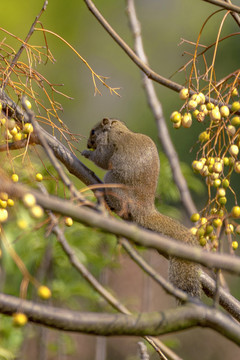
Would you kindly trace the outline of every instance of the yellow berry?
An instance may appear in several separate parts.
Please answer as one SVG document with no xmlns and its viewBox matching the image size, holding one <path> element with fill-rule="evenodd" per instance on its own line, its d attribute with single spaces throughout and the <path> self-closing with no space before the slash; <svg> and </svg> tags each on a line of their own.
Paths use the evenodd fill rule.
<svg viewBox="0 0 240 360">
<path fill-rule="evenodd" d="M 231 120 L 231 125 L 235 126 L 239 126 L 240 124 L 240 116 L 234 116 Z"/>
<path fill-rule="evenodd" d="M 238 206 L 234 206 L 231 211 L 231 216 L 235 218 L 239 218 L 240 216 L 240 207 Z"/>
<path fill-rule="evenodd" d="M 215 187 L 219 187 L 221 184 L 221 180 L 219 179 L 215 179 L 213 183 L 214 188 Z"/>
<path fill-rule="evenodd" d="M 225 106 L 221 106 L 220 108 L 220 112 L 222 117 L 228 117 L 230 113 L 230 111 L 228 107 L 224 105 Z"/>
<path fill-rule="evenodd" d="M 215 228 L 220 227 L 222 226 L 222 220 L 218 218 L 217 218 L 215 219 L 214 219 L 212 223 L 214 227 L 217 227 Z"/>
<path fill-rule="evenodd" d="M 46 286 L 43 285 L 39 287 L 38 290 L 38 296 L 43 299 L 46 300 L 50 298 L 52 294 L 51 293 L 50 289 Z"/>
<path fill-rule="evenodd" d="M 0 125 L 3 125 L 3 127 L 6 123 L 6 118 L 0 118 Z"/>
<path fill-rule="evenodd" d="M 33 194 L 29 193 L 26 193 L 23 197 L 23 202 L 26 207 L 30 208 L 34 206 L 35 204 L 36 206 L 36 199 Z"/>
<path fill-rule="evenodd" d="M 226 227 L 225 232 L 226 234 L 230 234 L 234 232 L 234 226 L 232 224 L 228 224 Z"/>
<path fill-rule="evenodd" d="M 0 101 L 0 113 L 2 110 L 2 103 Z"/>
<path fill-rule="evenodd" d="M 206 226 L 205 234 L 208 235 L 212 233 L 213 231 L 213 226 L 209 225 Z"/>
<path fill-rule="evenodd" d="M 232 244 L 233 251 L 234 249 L 235 251 L 238 247 L 238 242 L 237 241 L 233 241 Z"/>
<path fill-rule="evenodd" d="M 32 106 L 30 101 L 29 100 L 25 100 L 25 104 L 28 109 L 30 110 Z"/>
<path fill-rule="evenodd" d="M 196 227 L 192 227 L 190 230 L 191 234 L 195 236 L 197 233 L 197 228 Z"/>
<path fill-rule="evenodd" d="M 28 226 L 27 221 L 23 219 L 19 219 L 17 222 L 17 226 L 22 230 L 26 229 Z"/>
<path fill-rule="evenodd" d="M 43 179 L 43 177 L 41 173 L 37 173 L 35 177 L 38 182 L 41 182 Z"/>
<path fill-rule="evenodd" d="M 192 213 L 191 220 L 192 222 L 196 222 L 199 221 L 200 217 L 200 214 L 198 213 L 194 213 L 193 215 Z"/>
<path fill-rule="evenodd" d="M 224 195 L 223 197 L 219 197 L 218 200 L 219 204 L 221 205 L 225 205 L 227 203 L 227 199 Z"/>
<path fill-rule="evenodd" d="M 8 200 L 8 194 L 5 192 L 1 192 L 0 195 L 0 199 L 6 201 Z"/>
<path fill-rule="evenodd" d="M 222 185 L 224 188 L 228 188 L 229 186 L 229 180 L 227 179 L 223 179 L 222 184 Z"/>
<path fill-rule="evenodd" d="M 66 226 L 71 227 L 73 225 L 73 221 L 71 217 L 67 217 L 66 216 L 65 221 Z"/>
<path fill-rule="evenodd" d="M 180 121 L 176 123 L 173 123 L 173 128 L 178 129 L 181 127 L 181 121 Z"/>
<path fill-rule="evenodd" d="M 197 101 L 193 100 L 189 100 L 188 105 L 188 109 L 191 110 L 195 110 L 198 104 Z"/>
<path fill-rule="evenodd" d="M 238 96 L 238 91 L 236 87 L 235 86 L 232 90 L 231 95 L 234 96 Z"/>
<path fill-rule="evenodd" d="M 17 174 L 13 173 L 15 174 L 12 174 L 11 178 L 13 182 L 18 182 L 19 178 Z"/>
<path fill-rule="evenodd" d="M 185 113 L 182 118 L 181 123 L 184 128 L 190 128 L 192 124 L 192 117 L 190 113 Z"/>
<path fill-rule="evenodd" d="M 201 238 L 203 235 L 204 237 L 205 231 L 204 227 L 200 227 L 197 231 L 197 234 L 198 238 Z"/>
<path fill-rule="evenodd" d="M 206 98 L 205 100 L 205 95 L 201 92 L 197 95 L 200 97 L 200 101 L 199 104 L 203 104 L 201 105 L 205 104 Z"/>
<path fill-rule="evenodd" d="M 226 195 L 226 190 L 223 188 L 219 188 L 217 193 L 218 197 L 222 197 Z"/>
<path fill-rule="evenodd" d="M 34 205 L 34 206 L 30 208 L 30 212 L 33 217 L 37 219 L 39 219 L 39 218 L 43 217 L 44 213 L 44 212 L 41 206 L 37 205 Z"/>
<path fill-rule="evenodd" d="M 16 326 L 22 327 L 23 326 L 27 323 L 28 319 L 26 315 L 23 313 L 20 312 L 13 314 L 13 324 Z"/>
<path fill-rule="evenodd" d="M 207 103 L 206 107 L 207 105 L 207 110 L 211 110 L 214 109 L 214 104 L 209 102 L 210 103 Z"/>
<path fill-rule="evenodd" d="M 7 126 L 8 130 L 10 131 L 15 127 L 16 123 L 14 119 L 10 119 L 9 121 L 8 119 Z"/>
<path fill-rule="evenodd" d="M 5 208 L 7 207 L 7 201 L 5 200 L 1 200 L 0 198 L 0 207 Z"/>
<path fill-rule="evenodd" d="M 234 145 L 231 145 L 229 149 L 229 153 L 233 156 L 237 156 L 239 152 L 239 150 L 238 146 L 233 144 Z"/>
<path fill-rule="evenodd" d="M 181 121 L 182 116 L 180 115 L 182 114 L 177 111 L 175 111 L 171 114 L 170 119 L 173 123 L 177 123 Z"/>
<path fill-rule="evenodd" d="M 207 218 L 203 217 L 201 219 L 201 225 L 205 225 L 207 222 Z"/>
<path fill-rule="evenodd" d="M 11 135 L 16 135 L 18 132 L 16 125 L 12 130 L 10 130 Z"/>
<path fill-rule="evenodd" d="M 240 174 L 240 161 L 237 161 L 234 165 L 234 169 L 236 173 Z"/>
<path fill-rule="evenodd" d="M 207 241 L 205 237 L 201 236 L 203 237 L 200 237 L 199 242 L 202 247 L 206 245 Z"/>
<path fill-rule="evenodd" d="M 231 111 L 234 112 L 239 111 L 240 109 L 240 102 L 236 101 L 232 103 L 231 107 Z"/>
<path fill-rule="evenodd" d="M 203 131 L 205 132 L 200 133 L 198 139 L 200 140 L 198 141 L 204 142 L 209 140 L 210 136 L 210 135 L 207 131 Z"/>
<path fill-rule="evenodd" d="M 0 208 L 0 223 L 5 222 L 8 218 L 8 211 L 6 209 L 2 208 Z"/>
<path fill-rule="evenodd" d="M 31 123 L 25 123 L 23 127 L 23 131 L 24 133 L 29 134 L 33 132 L 33 127 Z"/>
<path fill-rule="evenodd" d="M 211 110 L 210 114 L 210 118 L 214 121 L 219 122 L 217 121 L 221 120 L 221 114 L 218 107 L 216 107 L 212 110 Z"/>
<path fill-rule="evenodd" d="M 189 92 L 187 88 L 184 88 L 180 90 L 179 95 L 180 99 L 185 100 L 189 97 Z"/>
</svg>

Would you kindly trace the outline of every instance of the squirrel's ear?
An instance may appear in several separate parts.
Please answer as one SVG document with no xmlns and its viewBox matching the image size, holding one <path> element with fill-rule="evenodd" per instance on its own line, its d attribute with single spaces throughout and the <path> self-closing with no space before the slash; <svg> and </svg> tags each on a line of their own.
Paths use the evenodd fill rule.
<svg viewBox="0 0 240 360">
<path fill-rule="evenodd" d="M 108 118 L 104 118 L 102 121 L 102 125 L 106 126 L 107 125 L 110 123 L 110 119 Z"/>
</svg>

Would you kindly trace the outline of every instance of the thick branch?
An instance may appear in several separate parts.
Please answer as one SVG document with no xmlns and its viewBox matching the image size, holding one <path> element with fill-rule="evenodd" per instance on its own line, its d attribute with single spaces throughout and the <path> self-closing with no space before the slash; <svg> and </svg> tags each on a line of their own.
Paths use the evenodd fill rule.
<svg viewBox="0 0 240 360">
<path fill-rule="evenodd" d="M 72 202 L 65 199 L 63 200 L 53 196 L 45 196 L 40 192 L 29 189 L 18 184 L 13 184 L 0 178 L 0 191 L 4 191 L 12 196 L 21 197 L 25 192 L 30 192 L 35 196 L 38 203 L 40 205 L 47 210 L 51 210 L 59 214 L 72 217 L 76 221 L 83 223 L 85 225 L 100 229 L 104 231 L 112 233 L 118 236 L 126 237 L 138 245 L 156 249 L 160 252 L 169 256 L 173 256 L 201 264 L 209 268 L 219 268 L 232 273 L 240 274 L 240 259 L 230 255 L 206 252 L 200 248 L 187 245 L 160 234 L 149 231 L 127 222 L 121 221 L 111 217 L 105 216 L 90 209 L 73 205 Z"/>
<path fill-rule="evenodd" d="M 0 294 L 0 312 L 9 315 L 21 310 L 26 314 L 30 321 L 57 329 L 68 331 L 82 332 L 88 334 L 108 336 L 119 335 L 138 335 L 142 336 L 147 335 L 157 336 L 194 327 L 198 325 L 211 328 L 228 338 L 230 340 L 240 345 L 240 326 L 226 315 L 215 309 L 202 306 L 190 305 L 160 312 L 150 313 L 144 313 L 133 315 L 118 314 L 77 312 L 49 306 L 44 304 L 39 304 L 10 296 L 4 294 Z"/>
</svg>

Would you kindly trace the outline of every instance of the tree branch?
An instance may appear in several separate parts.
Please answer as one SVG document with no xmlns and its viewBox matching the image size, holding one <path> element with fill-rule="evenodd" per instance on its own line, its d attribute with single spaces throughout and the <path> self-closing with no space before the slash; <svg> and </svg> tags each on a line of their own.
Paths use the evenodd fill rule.
<svg viewBox="0 0 240 360">
<path fill-rule="evenodd" d="M 123 335 L 143 336 L 148 335 L 156 336 L 183 330 L 197 326 L 208 327 L 216 331 L 235 343 L 240 345 L 240 326 L 223 313 L 210 307 L 193 305 L 184 306 L 173 309 L 160 312 L 150 313 L 143 313 L 132 315 L 119 314 L 78 312 L 72 311 L 24 300 L 4 294 L 0 294 L 0 312 L 7 315 L 11 315 L 18 311 L 24 312 L 30 321 L 39 324 L 66 331 L 71 331 L 104 336 Z"/>
<path fill-rule="evenodd" d="M 230 3 L 220 0 L 202 0 L 204 1 L 221 7 L 222 8 L 226 9 L 227 10 L 231 10 L 237 13 L 240 13 L 240 7 Z"/>
<path fill-rule="evenodd" d="M 18 197 L 22 197 L 24 193 L 29 192 L 34 195 L 39 205 L 41 205 L 44 209 L 52 211 L 65 216 L 70 216 L 74 220 L 94 228 L 98 228 L 104 231 L 132 240 L 135 244 L 156 249 L 161 253 L 204 265 L 209 268 L 219 268 L 232 273 L 240 274 L 240 259 L 231 255 L 214 253 L 207 252 L 198 247 L 190 246 L 187 245 L 163 235 L 141 228 L 139 226 L 107 216 L 105 216 L 93 210 L 82 207 L 78 207 L 68 200 L 64 199 L 60 199 L 54 196 L 45 196 L 39 192 L 25 187 L 19 184 L 15 184 L 0 177 L 0 191 L 4 191 L 13 196 Z"/>
</svg>

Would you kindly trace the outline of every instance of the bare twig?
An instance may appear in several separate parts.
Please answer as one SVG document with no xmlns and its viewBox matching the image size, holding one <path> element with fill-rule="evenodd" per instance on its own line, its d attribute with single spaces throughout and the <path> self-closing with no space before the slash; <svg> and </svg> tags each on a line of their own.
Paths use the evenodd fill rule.
<svg viewBox="0 0 240 360">
<path fill-rule="evenodd" d="M 159 138 L 170 164 L 174 180 L 179 190 L 182 202 L 189 216 L 190 216 L 197 211 L 195 205 L 193 201 L 186 181 L 182 173 L 181 168 L 179 162 L 178 155 L 176 151 L 169 135 L 168 129 L 163 114 L 161 103 L 159 101 L 152 82 L 144 73 L 142 75 L 143 79 L 143 83 L 149 105 L 155 118 L 157 124 L 158 130 L 158 134 Z M 130 25 L 134 38 L 134 44 L 136 53 L 142 61 L 147 65 L 147 58 L 145 53 L 141 36 L 141 29 L 136 13 L 134 2 L 134 0 L 128 0 L 127 3 L 128 14 Z"/>
<path fill-rule="evenodd" d="M 225 1 L 219 0 L 203 0 L 203 1 L 214 4 L 215 5 L 219 6 L 227 10 L 231 10 L 237 13 L 240 13 L 240 7 L 235 5 L 228 2 L 226 3 Z"/>
<path fill-rule="evenodd" d="M 2 89 L 5 89 L 6 86 L 10 75 L 21 54 L 33 33 L 34 32 L 34 28 L 37 22 L 41 16 L 44 11 L 45 11 L 48 4 L 48 0 L 45 0 L 42 8 L 39 13 L 36 17 L 25 39 L 18 51 L 14 57 L 9 67 L 9 71 L 8 71 L 7 75 L 2 84 Z"/>
</svg>

